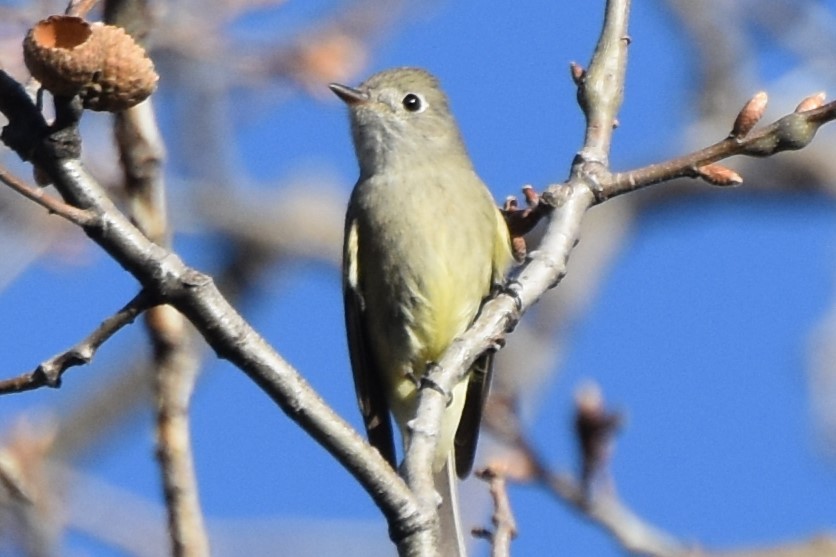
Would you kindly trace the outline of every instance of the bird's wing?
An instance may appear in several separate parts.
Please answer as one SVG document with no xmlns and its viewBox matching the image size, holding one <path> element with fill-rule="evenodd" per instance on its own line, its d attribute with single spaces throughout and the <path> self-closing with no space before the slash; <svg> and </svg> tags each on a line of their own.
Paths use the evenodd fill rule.
<svg viewBox="0 0 836 557">
<path fill-rule="evenodd" d="M 480 356 L 471 367 L 464 408 L 455 436 L 455 462 L 457 475 L 463 479 L 470 473 L 474 462 L 481 421 L 490 386 L 493 370 L 494 352 L 490 351 Z M 500 212 L 495 210 L 496 222 L 494 245 L 494 252 L 492 256 L 493 270 L 490 289 L 497 288 L 504 280 L 505 271 L 512 261 L 510 236 L 505 219 Z"/>
<path fill-rule="evenodd" d="M 489 389 L 493 367 L 493 352 L 483 354 L 477 359 L 471 368 L 462 415 L 456 431 L 454 442 L 455 449 L 455 465 L 457 477 L 464 479 L 470 472 L 474 463 L 482 416 Z"/>
<path fill-rule="evenodd" d="M 359 286 L 359 267 L 357 255 L 358 246 L 360 241 L 357 223 L 349 220 L 346 224 L 343 259 L 343 291 L 348 344 L 357 398 L 369 441 L 393 467 L 397 467 L 392 428 L 388 406 L 383 389 L 382 375 L 374 359 L 371 348 L 363 296 Z"/>
</svg>

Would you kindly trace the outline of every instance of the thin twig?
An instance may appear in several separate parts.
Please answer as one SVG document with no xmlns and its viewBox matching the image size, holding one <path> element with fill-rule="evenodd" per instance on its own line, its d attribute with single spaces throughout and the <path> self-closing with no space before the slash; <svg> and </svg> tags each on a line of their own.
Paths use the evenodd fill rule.
<svg viewBox="0 0 836 557">
<path fill-rule="evenodd" d="M 71 367 L 89 363 L 100 346 L 123 327 L 133 322 L 138 315 L 157 304 L 157 298 L 148 291 L 143 290 L 127 304 L 113 315 L 102 322 L 91 334 L 68 350 L 56 355 L 40 364 L 34 371 L 12 378 L 0 381 L 0 394 L 15 393 L 31 390 L 45 386 L 54 387 L 60 387 L 62 375 Z"/>
<path fill-rule="evenodd" d="M 199 371 L 199 358 L 190 339 L 184 317 L 170 305 L 162 305 L 148 311 L 146 325 L 154 349 L 157 444 L 157 454 L 164 490 L 173 555 L 177 557 L 202 557 L 210 554 L 209 543 L 201 510 L 190 435 L 189 414 L 190 401 Z M 165 200 L 165 185 L 162 170 L 165 152 L 150 100 L 117 115 L 115 122 L 117 143 L 125 176 L 130 218 L 151 240 L 161 246 L 170 247 L 170 235 Z"/>
<path fill-rule="evenodd" d="M 540 453 L 525 436 L 514 404 L 509 401 L 494 400 L 486 416 L 486 426 L 501 440 L 519 454 L 521 458 L 516 466 L 505 466 L 508 478 L 513 481 L 539 484 L 560 501 L 567 504 L 585 518 L 602 527 L 626 549 L 633 553 L 663 557 L 682 556 L 687 555 L 688 549 L 668 534 L 647 523 L 636 515 L 619 500 L 612 489 L 589 490 L 583 480 L 577 481 L 570 475 L 553 471 Z"/>
<path fill-rule="evenodd" d="M 630 39 L 628 33 L 628 23 L 630 7 L 630 0 L 609 0 L 606 5 L 603 27 L 589 66 L 580 79 L 575 80 L 578 85 L 578 100 L 586 119 L 586 130 L 584 143 L 574 166 L 573 178 L 577 178 L 585 170 L 581 167 L 593 164 L 608 165 L 609 153 L 614 128 L 623 98 L 624 79 L 627 66 L 627 56 Z"/>
<path fill-rule="evenodd" d="M 93 215 L 88 211 L 74 207 L 55 197 L 49 195 L 45 193 L 43 188 L 30 186 L 21 179 L 15 176 L 0 165 L 0 180 L 15 191 L 45 208 L 51 213 L 57 214 L 72 223 L 82 227 L 90 224 Z"/>
<path fill-rule="evenodd" d="M 588 127 L 585 146 L 579 154 L 568 185 L 548 190 L 545 201 L 552 209 L 547 216 L 549 223 L 540 246 L 512 277 L 505 291 L 484 305 L 479 317 L 469 330 L 456 339 L 428 374 L 428 384 L 438 385 L 439 389 L 420 389 L 417 396 L 416 416 L 410 423 L 409 440 L 401 470 L 402 475 L 420 503 L 423 513 L 432 512 L 434 492 L 430 464 L 434 455 L 442 416 L 447 401 L 441 392 L 450 392 L 455 384 L 462 380 L 473 361 L 481 354 L 495 349 L 498 342 L 532 304 L 547 290 L 557 284 L 565 274 L 568 257 L 577 242 L 583 217 L 587 209 L 593 205 L 595 185 L 594 172 L 604 171 L 612 127 L 620 102 L 626 61 L 628 0 L 611 0 L 607 3 L 605 22 L 593 59 L 579 95 L 587 117 Z"/>
<path fill-rule="evenodd" d="M 198 484 L 195 470 L 190 430 L 189 411 L 190 402 L 199 370 L 199 358 L 195 352 L 186 329 L 183 316 L 170 305 L 161 305 L 149 312 L 147 322 L 155 348 L 155 364 L 154 387 L 156 398 L 157 456 L 162 477 L 173 555 L 177 557 L 202 557 L 210 555 L 209 543 L 200 504 Z"/>
<path fill-rule="evenodd" d="M 55 439 L 54 428 L 48 425 L 37 427 L 24 419 L 12 424 L 5 430 L 0 448 L 0 499 L 5 523 L 10 525 L 20 543 L 23 554 L 43 556 L 57 555 L 58 537 L 61 521 L 58 517 L 58 491 L 51 484 L 47 466 L 47 456 Z"/>
<path fill-rule="evenodd" d="M 432 498 L 432 479 L 429 475 L 429 464 L 435 451 L 436 436 L 446 401 L 440 392 L 450 392 L 454 384 L 466 374 L 470 364 L 481 354 L 496 347 L 496 342 L 519 320 L 521 316 L 544 292 L 558 283 L 564 275 L 569 254 L 575 246 L 584 212 L 593 204 L 592 190 L 586 177 L 591 171 L 580 162 L 575 165 L 568 187 L 550 189 L 546 202 L 554 209 L 548 213 L 549 225 L 539 248 L 512 278 L 506 291 L 485 304 L 479 317 L 471 328 L 452 344 L 429 374 L 428 379 L 441 389 L 421 389 L 418 394 L 416 418 L 411 423 L 411 434 L 402 469 L 406 481 L 421 500 Z M 588 125 L 587 143 L 579 158 L 589 157 L 588 165 L 605 162 L 612 125 L 620 100 L 626 56 L 626 31 L 629 0 L 611 0 L 608 4 L 604 27 L 591 65 L 581 90 L 587 92 L 581 95 Z"/>
<path fill-rule="evenodd" d="M 208 538 L 201 510 L 190 435 L 189 414 L 190 401 L 199 370 L 199 358 L 192 343 L 183 316 L 168 304 L 150 310 L 145 323 L 154 348 L 154 389 L 156 402 L 157 454 L 165 497 L 173 555 L 180 557 L 202 557 L 210 554 Z M 132 220 L 153 242 L 169 248 L 170 237 L 165 200 L 165 186 L 162 169 L 165 152 L 150 100 L 117 115 L 115 122 L 117 143 L 126 180 L 129 211 Z"/>
<path fill-rule="evenodd" d="M 600 490 L 590 497 L 582 484 L 574 480 L 571 476 L 554 472 L 545 467 L 542 460 L 531 452 L 536 461 L 535 465 L 537 470 L 536 481 L 561 501 L 569 504 L 584 516 L 601 526 L 625 549 L 633 554 L 661 557 L 688 556 L 692 550 L 679 542 L 672 536 L 648 523 L 625 506 L 612 491 Z M 528 445 L 527 450 L 532 450 Z"/>
<path fill-rule="evenodd" d="M 784 543 L 771 547 L 748 549 L 725 552 L 695 552 L 692 557 L 831 557 L 836 554 L 836 536 L 828 534 L 814 536 L 809 539 L 790 543 Z"/>
<path fill-rule="evenodd" d="M 703 166 L 737 155 L 761 157 L 770 156 L 783 151 L 801 149 L 810 143 L 821 125 L 836 118 L 836 101 L 812 109 L 794 112 L 787 115 L 768 126 L 742 137 L 732 135 L 710 146 L 687 155 L 627 172 L 611 174 L 611 178 L 601 181 L 602 199 L 609 198 L 682 176 L 703 177 L 698 171 Z"/>
<path fill-rule="evenodd" d="M 40 114 L 19 85 L 0 70 L 0 109 L 10 121 L 0 137 L 18 152 L 42 166 L 64 198 L 95 213 L 93 225 L 84 228 L 90 237 L 145 287 L 159 296 L 161 303 L 169 303 L 186 316 L 220 357 L 227 359 L 243 371 L 290 417 L 335 457 L 362 485 L 381 509 L 389 522 L 391 535 L 403 552 L 417 540 L 432 539 L 432 519 L 418 506 L 414 496 L 383 457 L 368 445 L 361 436 L 326 404 L 296 370 L 291 366 L 249 325 L 221 294 L 211 278 L 189 267 L 175 254 L 148 240 L 116 207 L 78 158 L 80 150 L 76 131 L 81 106 L 73 100 L 55 107 L 61 125 L 48 129 Z M 43 129 L 60 136 L 61 141 L 52 141 L 43 135 Z"/>
<path fill-rule="evenodd" d="M 491 544 L 491 557 L 509 557 L 511 543 L 517 534 L 517 525 L 511 507 L 506 487 L 506 481 L 504 475 L 494 468 L 488 467 L 478 472 L 477 476 L 489 483 L 490 493 L 493 501 L 494 509 L 492 516 L 493 531 L 477 528 L 472 531 L 474 536 L 488 539 Z"/>
<path fill-rule="evenodd" d="M 80 17 L 85 17 L 89 12 L 98 2 L 98 0 L 70 0 L 70 1 L 65 11 L 65 15 Z"/>
<path fill-rule="evenodd" d="M 199 358 L 182 314 L 169 305 L 161 305 L 147 312 L 146 326 L 154 348 L 155 379 L 153 383 L 156 401 L 157 453 L 167 510 L 172 553 L 176 557 L 205 557 L 210 555 L 209 542 L 201 509 L 191 441 L 189 414 L 190 401 L 199 372 Z M 151 241 L 170 249 L 170 230 L 165 199 L 166 190 L 163 171 L 165 149 L 151 99 L 116 115 L 114 129 L 125 179 L 125 188 L 128 198 L 128 214 L 133 222 Z M 104 10 L 107 23 L 125 28 L 137 41 L 141 41 L 153 23 L 146 0 L 106 0 Z"/>
</svg>

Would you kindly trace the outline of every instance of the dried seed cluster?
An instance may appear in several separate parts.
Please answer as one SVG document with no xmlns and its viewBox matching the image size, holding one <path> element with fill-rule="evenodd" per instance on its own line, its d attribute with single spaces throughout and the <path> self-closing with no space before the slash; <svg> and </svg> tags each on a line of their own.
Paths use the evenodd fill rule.
<svg viewBox="0 0 836 557">
<path fill-rule="evenodd" d="M 71 16 L 51 16 L 36 24 L 27 34 L 23 44 L 25 62 L 33 77 L 39 80 L 46 89 L 58 96 L 80 95 L 86 109 L 115 112 L 126 109 L 146 99 L 155 89 L 159 78 L 151 61 L 142 47 L 135 42 L 122 28 L 100 23 L 89 23 L 80 18 Z"/>
</svg>

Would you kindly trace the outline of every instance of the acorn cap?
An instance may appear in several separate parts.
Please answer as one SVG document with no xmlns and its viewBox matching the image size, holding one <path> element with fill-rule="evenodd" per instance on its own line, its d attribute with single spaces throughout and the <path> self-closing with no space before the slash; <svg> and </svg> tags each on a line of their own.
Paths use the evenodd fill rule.
<svg viewBox="0 0 836 557">
<path fill-rule="evenodd" d="M 102 54 L 99 69 L 81 91 L 84 106 L 92 110 L 113 112 L 123 110 L 135 105 L 145 99 L 155 90 L 159 78 L 150 59 L 143 48 L 120 27 L 96 23 L 91 26 L 92 36 L 90 40 L 95 43 Z"/>
<path fill-rule="evenodd" d="M 90 82 L 100 65 L 101 55 L 96 44 L 91 39 L 93 34 L 90 24 L 79 17 L 54 15 L 40 21 L 27 33 L 23 43 L 24 61 L 31 74 L 48 90 L 55 95 L 73 95 Z"/>
</svg>

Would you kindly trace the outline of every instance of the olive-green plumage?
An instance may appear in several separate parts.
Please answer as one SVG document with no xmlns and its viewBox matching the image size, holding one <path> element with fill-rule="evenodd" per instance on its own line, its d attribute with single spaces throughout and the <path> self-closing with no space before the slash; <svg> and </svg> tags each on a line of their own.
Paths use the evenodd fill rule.
<svg viewBox="0 0 836 557">
<path fill-rule="evenodd" d="M 474 170 L 444 96 L 435 78 L 421 69 L 399 68 L 375 74 L 356 89 L 334 84 L 330 88 L 349 105 L 354 143 L 361 173 L 351 197 L 346 215 L 343 270 L 347 329 L 356 389 L 370 441 L 395 466 L 395 457 L 389 414 L 390 410 L 403 434 L 407 422 L 414 417 L 418 378 L 472 322 L 493 285 L 498 283 L 511 259 L 508 229 L 490 194 Z M 439 478 L 455 464 L 460 477 L 466 475 L 472 465 L 491 358 L 484 355 L 474 366 L 469 379 L 456 386 L 443 418 L 434 468 Z M 448 490 L 438 485 L 439 494 Z"/>
</svg>

